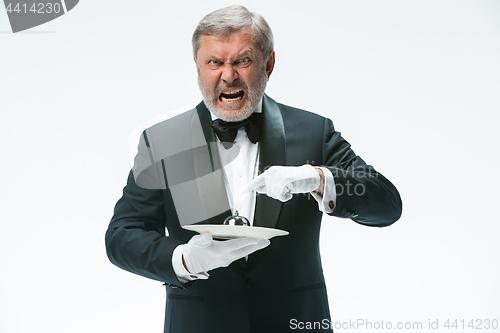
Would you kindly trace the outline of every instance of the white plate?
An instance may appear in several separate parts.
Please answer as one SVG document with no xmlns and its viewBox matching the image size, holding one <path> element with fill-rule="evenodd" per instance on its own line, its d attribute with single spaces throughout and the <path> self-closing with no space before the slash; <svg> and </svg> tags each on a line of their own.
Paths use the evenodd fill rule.
<svg viewBox="0 0 500 333">
<path fill-rule="evenodd" d="M 224 239 L 246 237 L 250 237 L 264 239 L 269 239 L 276 236 L 284 236 L 289 234 L 289 232 L 282 230 L 270 228 L 249 226 L 242 226 L 220 225 L 187 225 L 182 227 L 185 229 L 190 230 L 200 233 L 209 233 L 215 238 L 220 238 Z"/>
</svg>

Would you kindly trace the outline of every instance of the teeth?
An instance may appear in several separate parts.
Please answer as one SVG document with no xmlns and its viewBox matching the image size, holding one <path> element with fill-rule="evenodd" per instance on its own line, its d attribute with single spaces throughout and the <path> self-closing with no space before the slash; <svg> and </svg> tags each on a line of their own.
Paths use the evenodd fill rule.
<svg viewBox="0 0 500 333">
<path fill-rule="evenodd" d="M 237 101 L 242 99 L 242 96 L 241 96 L 234 98 L 226 98 L 223 96 L 221 96 L 221 100 L 224 102 L 230 102 Z"/>
<path fill-rule="evenodd" d="M 233 102 L 238 101 L 242 99 L 244 94 L 239 94 L 244 92 L 243 91 L 241 88 L 235 88 L 234 90 L 230 91 L 226 91 L 222 93 L 221 93 L 220 97 L 221 101 L 226 102 Z M 240 95 L 236 97 L 230 97 L 228 96 L 232 96 L 236 95 L 236 94 Z"/>
</svg>

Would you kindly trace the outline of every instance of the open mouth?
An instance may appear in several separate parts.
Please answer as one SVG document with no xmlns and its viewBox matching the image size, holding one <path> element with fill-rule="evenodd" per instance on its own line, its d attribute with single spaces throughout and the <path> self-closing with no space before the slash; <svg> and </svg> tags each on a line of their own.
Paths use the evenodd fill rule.
<svg viewBox="0 0 500 333">
<path fill-rule="evenodd" d="M 236 90 L 228 91 L 224 92 L 219 95 L 219 99 L 223 102 L 233 102 L 241 100 L 244 96 L 245 92 L 241 89 L 234 89 Z"/>
</svg>

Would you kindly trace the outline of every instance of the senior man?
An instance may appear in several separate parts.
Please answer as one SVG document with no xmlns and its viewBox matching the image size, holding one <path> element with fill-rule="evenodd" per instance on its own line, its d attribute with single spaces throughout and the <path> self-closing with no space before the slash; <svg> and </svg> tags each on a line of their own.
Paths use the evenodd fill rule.
<svg viewBox="0 0 500 333">
<path fill-rule="evenodd" d="M 278 103 L 263 93 L 275 63 L 272 31 L 263 17 L 240 6 L 232 6 L 214 11 L 203 18 L 192 36 L 193 52 L 203 101 L 190 113 L 190 125 L 195 114 L 213 167 L 219 161 L 222 175 L 220 181 L 211 183 L 209 189 L 196 194 L 174 190 L 173 177 L 165 159 L 158 162 L 156 172 L 141 178 L 137 167 L 131 172 L 106 234 L 107 255 L 113 263 L 122 268 L 145 277 L 165 282 L 167 293 L 165 332 L 284 332 L 297 328 L 299 323 L 313 329 L 331 332 L 329 308 L 319 249 L 320 224 L 323 213 L 352 220 L 367 226 L 387 226 L 399 219 L 402 209 L 401 199 L 395 187 L 381 174 L 355 154 L 348 143 L 335 130 L 331 121 L 318 115 Z M 237 211 L 248 218 L 251 225 L 286 230 L 288 235 L 271 239 L 243 238 L 221 241 L 206 233 L 199 235 L 182 227 L 185 212 L 207 204 L 189 205 L 197 194 L 203 203 L 221 201 L 228 203 L 228 211 L 216 211 L 193 223 L 221 224 L 224 218 Z M 165 140 L 167 127 L 154 127 L 161 130 L 145 132 L 142 139 L 144 149 L 150 157 L 153 145 L 175 145 L 175 140 Z M 140 186 L 159 174 L 164 188 Z M 238 148 L 237 154 L 225 162 L 221 162 L 227 149 Z M 184 165 L 181 169 L 197 168 L 196 157 L 192 165 Z"/>
</svg>

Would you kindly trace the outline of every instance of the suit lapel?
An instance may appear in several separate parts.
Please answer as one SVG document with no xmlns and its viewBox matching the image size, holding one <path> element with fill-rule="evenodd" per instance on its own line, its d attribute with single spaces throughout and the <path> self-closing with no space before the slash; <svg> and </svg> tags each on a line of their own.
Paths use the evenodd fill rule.
<svg viewBox="0 0 500 333">
<path fill-rule="evenodd" d="M 206 139 L 207 143 L 212 142 L 216 142 L 215 135 L 211 127 L 211 119 L 210 112 L 206 107 L 203 101 L 196 106 L 197 113 L 205 136 L 205 141 Z"/>
<path fill-rule="evenodd" d="M 285 165 L 286 161 L 286 145 L 284 124 L 280 109 L 277 103 L 266 95 L 263 95 L 263 130 L 261 135 L 260 144 L 259 174 L 263 172 L 271 166 L 278 165 Z M 255 226 L 259 226 L 272 228 L 276 227 L 282 204 L 279 200 L 273 199 L 264 194 L 258 194 L 256 200 L 256 205 L 254 223 Z"/>
</svg>

